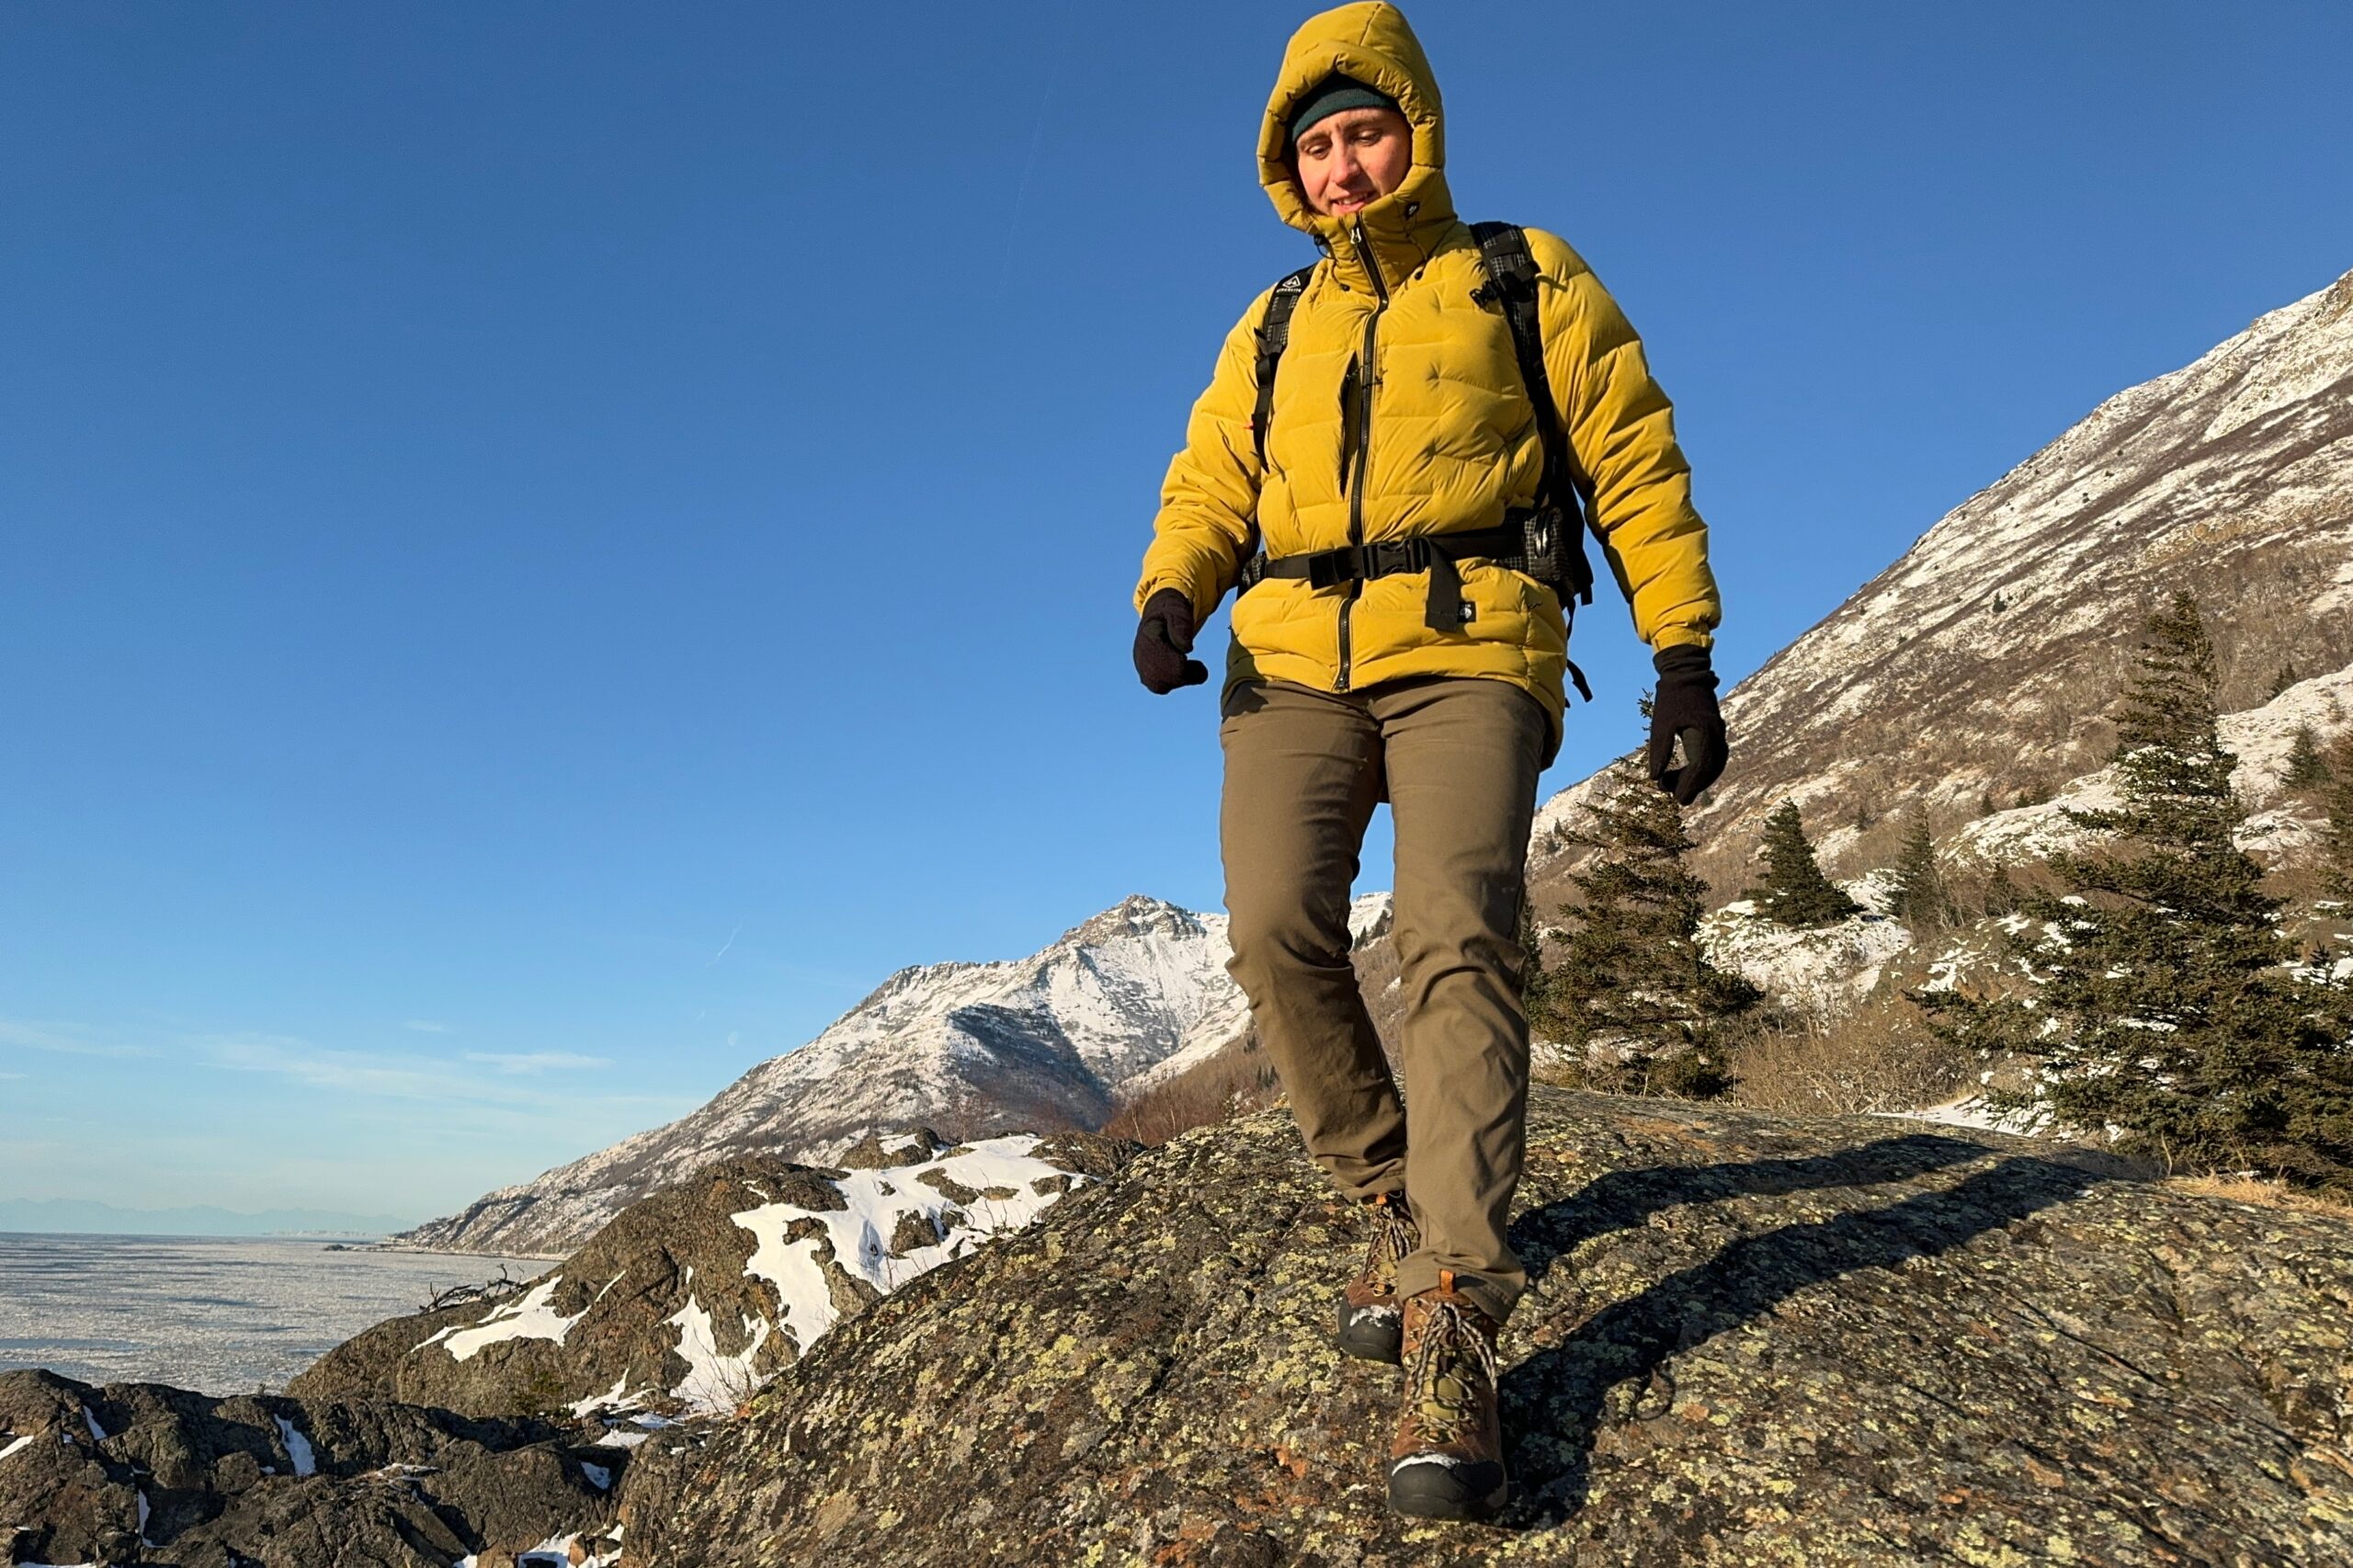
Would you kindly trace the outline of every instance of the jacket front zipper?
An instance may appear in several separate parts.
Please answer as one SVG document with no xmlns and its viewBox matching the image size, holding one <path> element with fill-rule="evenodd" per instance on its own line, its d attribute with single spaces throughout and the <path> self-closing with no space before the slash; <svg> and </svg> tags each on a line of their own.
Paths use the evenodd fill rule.
<svg viewBox="0 0 2353 1568">
<path fill-rule="evenodd" d="M 1354 471 L 1350 486 L 1348 540 L 1353 549 L 1363 543 L 1363 506 L 1368 469 L 1371 403 L 1377 380 L 1374 369 L 1375 342 L 1380 318 L 1390 298 L 1375 256 L 1359 222 L 1350 226 L 1349 234 L 1372 284 L 1376 302 L 1366 321 L 1360 354 Z M 1361 578 L 1350 581 L 1339 609 L 1338 632 L 1339 654 L 1335 691 L 1345 692 L 1349 689 L 1352 658 L 1349 612 L 1363 585 Z"/>
</svg>

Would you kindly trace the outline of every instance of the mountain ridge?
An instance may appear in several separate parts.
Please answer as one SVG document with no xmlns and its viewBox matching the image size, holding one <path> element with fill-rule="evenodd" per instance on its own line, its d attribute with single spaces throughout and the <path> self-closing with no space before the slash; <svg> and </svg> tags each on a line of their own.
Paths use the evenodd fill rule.
<svg viewBox="0 0 2353 1568">
<path fill-rule="evenodd" d="M 1941 841 L 1961 824 L 2097 770 L 2114 739 L 2107 713 L 2128 672 L 2142 618 L 2177 586 L 2194 590 L 2222 656 L 2225 711 L 2258 707 L 2278 667 L 2335 672 L 2353 663 L 2353 271 L 2301 300 L 2264 314 L 2188 365 L 2120 392 L 1931 525 L 1890 563 L 1725 694 L 1733 766 L 1690 817 L 1711 881 L 1736 887 L 1768 813 L 1786 799 L 1801 806 L 1828 869 L 1848 874 L 1892 861 L 1901 812 L 1925 811 Z M 1538 812 L 1533 878 L 1550 893 L 1570 864 L 1550 835 L 1597 797 L 1599 772 L 1549 797 Z"/>
<path fill-rule="evenodd" d="M 1127 1086 L 1167 1058 L 1217 1048 L 1246 1027 L 1246 1004 L 1225 971 L 1224 919 L 1137 893 L 1073 926 L 1048 947 L 1019 960 L 913 965 L 895 972 L 807 1044 L 757 1064 L 693 1113 L 478 1199 L 465 1209 L 392 1237 L 394 1244 L 438 1250 L 553 1256 L 578 1244 L 629 1204 L 718 1160 L 755 1153 L 824 1162 L 858 1139 L 926 1125 L 956 1138 L 1099 1127 Z"/>
</svg>

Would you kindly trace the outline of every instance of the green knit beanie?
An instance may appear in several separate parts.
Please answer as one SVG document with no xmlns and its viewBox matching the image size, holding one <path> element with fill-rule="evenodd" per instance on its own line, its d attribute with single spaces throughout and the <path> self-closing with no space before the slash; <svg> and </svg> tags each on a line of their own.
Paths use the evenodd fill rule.
<svg viewBox="0 0 2353 1568">
<path fill-rule="evenodd" d="M 1322 119 L 1344 109 L 1365 108 L 1399 111 L 1398 102 L 1371 86 L 1339 73 L 1327 76 L 1302 99 L 1289 120 L 1289 135 L 1293 145 L 1305 131 Z"/>
</svg>

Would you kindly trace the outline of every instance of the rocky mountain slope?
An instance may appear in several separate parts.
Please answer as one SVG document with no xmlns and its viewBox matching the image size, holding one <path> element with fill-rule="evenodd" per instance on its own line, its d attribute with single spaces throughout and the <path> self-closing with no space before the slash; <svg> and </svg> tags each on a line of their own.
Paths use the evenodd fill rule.
<svg viewBox="0 0 2353 1568">
<path fill-rule="evenodd" d="M 1026 1128 L 1098 1128 L 1126 1088 L 1171 1058 L 1191 1060 L 1234 1038 L 1246 1025 L 1246 1003 L 1225 971 L 1224 920 L 1139 894 L 1073 928 L 1043 951 L 1016 961 L 930 964 L 901 971 L 807 1045 L 759 1064 L 695 1113 L 484 1197 L 460 1212 L 394 1237 L 398 1244 L 444 1250 L 553 1256 L 572 1251 L 631 1202 L 724 1158 L 756 1153 L 824 1161 L 857 1139 L 926 1124 L 961 1140 Z"/>
<path fill-rule="evenodd" d="M 1528 1563 L 1878 1565 L 1912 1562 L 2293 1565 L 2353 1561 L 2353 1218 L 2251 1207 L 2146 1181 L 2080 1150 L 1878 1119 L 1790 1122 L 1709 1108 L 1537 1091 L 1517 1244 L 1537 1276 L 1502 1345 L 1507 1444 L 1519 1495 L 1498 1528 L 1427 1526 L 1384 1514 L 1378 1475 L 1398 1373 L 1341 1358 L 1327 1340 L 1333 1298 L 1363 1237 L 1278 1114 L 1199 1130 L 1051 1212 L 1038 1228 L 928 1278 L 833 1334 L 734 1423 L 660 1433 L 642 1449 L 620 1501 L 631 1550 L 669 1568 L 820 1561 L 843 1567 L 982 1562 L 1220 1565 Z"/>
<path fill-rule="evenodd" d="M 654 1411 L 668 1415 L 733 1409 L 841 1321 L 912 1279 L 1031 1221 L 1067 1193 L 1112 1172 L 1125 1149 L 1087 1134 L 1004 1136 L 950 1149 L 920 1133 L 894 1140 L 872 1139 L 845 1153 L 837 1168 L 808 1167 L 767 1155 L 736 1156 L 627 1207 L 566 1262 L 493 1301 L 476 1301 L 385 1321 L 331 1351 L 290 1383 L 288 1393 L 313 1400 L 393 1400 L 477 1416 Z"/>
<path fill-rule="evenodd" d="M 2311 677 L 2353 665 L 2353 273 L 2326 289 L 2262 318 L 2188 367 L 2118 394 L 2009 473 L 1947 515 L 1886 569 L 1727 695 L 1734 764 L 1693 821 L 1719 881 L 1744 864 L 1766 813 L 1786 799 L 1798 801 L 1831 869 L 1851 875 L 1892 859 L 1901 811 L 1923 809 L 1940 839 L 1966 822 L 2033 800 L 2102 766 L 2113 736 L 2105 714 L 2126 676 L 2141 619 L 2176 587 L 2197 594 L 2225 662 L 2225 710 L 2257 707 L 2284 664 Z M 1578 812 L 1596 786 L 1588 779 L 1547 801 L 1538 822 L 1539 889 L 1558 887 L 1550 826 Z"/>
</svg>

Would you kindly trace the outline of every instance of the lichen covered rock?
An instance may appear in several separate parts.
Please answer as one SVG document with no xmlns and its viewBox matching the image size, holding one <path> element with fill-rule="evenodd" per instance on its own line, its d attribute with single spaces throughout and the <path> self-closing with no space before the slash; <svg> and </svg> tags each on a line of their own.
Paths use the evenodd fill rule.
<svg viewBox="0 0 2353 1568">
<path fill-rule="evenodd" d="M 622 1492 L 631 1553 L 672 1568 L 778 1562 L 1405 1565 L 1409 1563 L 1774 1564 L 2300 1564 L 2353 1560 L 2353 1221 L 2188 1195 L 2079 1149 L 1874 1119 L 1789 1122 L 1723 1108 L 1537 1091 L 1516 1240 L 1536 1279 L 1505 1334 L 1502 1391 L 1517 1497 L 1498 1527 L 1434 1526 L 1386 1515 L 1379 1471 L 1398 1373 L 1339 1357 L 1327 1337 L 1333 1304 L 1361 1240 L 1358 1219 L 1304 1159 L 1281 1112 L 1191 1133 L 1066 1201 L 1029 1231 L 925 1278 L 833 1334 L 734 1422 L 665 1432 L 643 1448 Z"/>
</svg>

